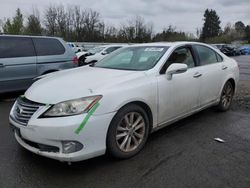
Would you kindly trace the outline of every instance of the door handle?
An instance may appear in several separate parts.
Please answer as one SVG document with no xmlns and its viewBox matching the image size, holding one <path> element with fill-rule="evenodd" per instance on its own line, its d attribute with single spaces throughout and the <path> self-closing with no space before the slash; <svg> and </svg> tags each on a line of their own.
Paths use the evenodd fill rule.
<svg viewBox="0 0 250 188">
<path fill-rule="evenodd" d="M 224 65 L 222 66 L 222 70 L 226 70 L 228 67 Z"/>
<path fill-rule="evenodd" d="M 4 64 L 0 64 L 0 68 L 4 68 L 6 66 Z"/>
<path fill-rule="evenodd" d="M 203 75 L 201 73 L 197 72 L 192 76 L 195 78 L 201 77 Z"/>
</svg>

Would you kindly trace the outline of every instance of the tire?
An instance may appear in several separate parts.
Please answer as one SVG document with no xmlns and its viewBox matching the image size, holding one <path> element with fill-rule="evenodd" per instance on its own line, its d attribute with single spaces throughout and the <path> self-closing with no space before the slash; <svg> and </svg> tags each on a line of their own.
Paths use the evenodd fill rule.
<svg viewBox="0 0 250 188">
<path fill-rule="evenodd" d="M 140 152 L 140 151 L 144 146 L 147 140 L 149 133 L 149 119 L 144 109 L 137 105 L 132 104 L 124 107 L 119 110 L 112 120 L 108 130 L 107 139 L 107 150 L 110 155 L 116 158 L 122 159 L 126 159 L 132 157 Z"/>
<path fill-rule="evenodd" d="M 82 66 L 85 65 L 85 56 L 81 56 L 79 59 L 79 61 L 78 66 Z"/>
<path fill-rule="evenodd" d="M 222 91 L 219 104 L 216 106 L 217 110 L 224 112 L 228 110 L 229 110 L 229 109 L 231 105 L 234 94 L 234 88 L 231 82 L 227 81 L 224 86 L 222 90 Z"/>
</svg>

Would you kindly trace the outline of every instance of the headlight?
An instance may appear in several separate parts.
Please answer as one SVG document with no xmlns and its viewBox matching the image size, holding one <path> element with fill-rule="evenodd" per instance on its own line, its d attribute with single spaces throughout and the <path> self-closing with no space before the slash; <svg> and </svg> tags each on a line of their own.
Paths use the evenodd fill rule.
<svg viewBox="0 0 250 188">
<path fill-rule="evenodd" d="M 47 117 L 54 117 L 69 116 L 76 115 L 84 113 L 86 113 L 103 97 L 101 96 L 93 96 L 89 97 L 86 97 L 78 99 L 72 100 L 67 101 L 59 103 L 54 105 L 50 108 L 41 116 L 42 118 Z"/>
</svg>

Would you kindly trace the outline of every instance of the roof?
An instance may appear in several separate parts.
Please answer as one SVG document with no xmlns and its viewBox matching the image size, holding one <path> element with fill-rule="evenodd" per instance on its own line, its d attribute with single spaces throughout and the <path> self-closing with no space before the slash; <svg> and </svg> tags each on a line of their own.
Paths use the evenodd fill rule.
<svg viewBox="0 0 250 188">
<path fill-rule="evenodd" d="M 40 36 L 36 35 L 38 36 L 28 35 L 18 35 L 4 34 L 0 34 L 0 38 L 1 36 L 8 37 L 24 37 L 39 38 L 53 38 L 62 39 L 60 37 L 56 37 L 46 36 Z"/>
<path fill-rule="evenodd" d="M 135 44 L 131 45 L 134 46 L 169 46 L 167 47 L 172 46 L 184 45 L 189 44 L 198 44 L 205 45 L 209 46 L 207 44 L 198 42 L 186 41 L 179 41 L 177 42 L 157 42 L 149 43 Z"/>
<path fill-rule="evenodd" d="M 95 46 L 98 47 L 102 47 L 106 48 L 108 47 L 112 47 L 123 46 L 121 47 L 125 46 L 128 46 L 128 44 L 111 44 L 109 45 L 105 45 Z"/>
</svg>

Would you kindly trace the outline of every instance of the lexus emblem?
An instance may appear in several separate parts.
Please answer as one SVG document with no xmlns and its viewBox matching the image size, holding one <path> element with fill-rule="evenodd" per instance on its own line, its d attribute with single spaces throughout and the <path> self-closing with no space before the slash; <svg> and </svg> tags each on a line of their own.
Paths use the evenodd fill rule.
<svg viewBox="0 0 250 188">
<path fill-rule="evenodd" d="M 22 114 L 24 110 L 20 107 L 17 107 L 17 112 L 21 114 Z"/>
</svg>

